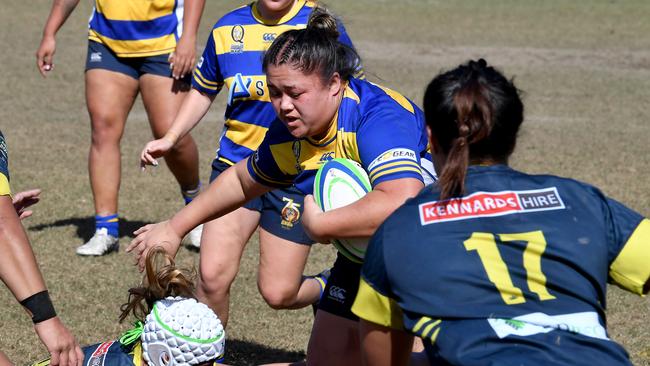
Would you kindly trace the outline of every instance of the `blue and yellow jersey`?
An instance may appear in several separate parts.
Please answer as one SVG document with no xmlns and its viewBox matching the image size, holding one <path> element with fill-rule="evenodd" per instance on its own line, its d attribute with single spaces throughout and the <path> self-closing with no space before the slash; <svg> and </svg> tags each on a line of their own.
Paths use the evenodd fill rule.
<svg viewBox="0 0 650 366">
<path fill-rule="evenodd" d="M 239 8 L 223 16 L 213 27 L 202 56 L 198 63 L 193 75 L 193 87 L 203 93 L 215 95 L 226 85 L 228 92 L 228 100 L 225 115 L 225 125 L 219 142 L 218 159 L 231 165 L 249 156 L 260 144 L 276 115 L 270 101 L 265 76 L 262 70 L 263 55 L 277 36 L 285 31 L 305 28 L 310 14 L 315 5 L 312 1 L 297 0 L 290 12 L 276 22 L 265 20 L 258 12 L 254 3 Z M 352 44 L 343 26 L 339 22 L 340 41 L 352 48 Z"/>
<path fill-rule="evenodd" d="M 118 57 L 144 57 L 164 54 L 173 52 L 182 33 L 184 0 L 95 0 L 95 5 L 89 23 L 89 39 L 103 44 L 113 51 Z"/>
<path fill-rule="evenodd" d="M 8 157 L 7 148 L 4 137 L 0 130 L 0 195 L 10 195 L 11 193 L 9 182 Z"/>
<path fill-rule="evenodd" d="M 255 180 L 267 186 L 279 188 L 294 185 L 305 194 L 312 193 L 315 175 L 319 167 L 325 162 L 333 158 L 347 158 L 360 163 L 367 172 L 373 187 L 382 182 L 402 178 L 415 178 L 430 183 L 433 169 L 427 147 L 427 138 L 422 111 L 409 100 L 396 92 L 363 80 L 352 78 L 346 87 L 338 110 L 332 121 L 325 137 L 318 140 L 311 138 L 295 139 L 279 119 L 273 122 L 263 142 L 248 161 L 248 170 Z"/>
<path fill-rule="evenodd" d="M 380 325 L 406 330 L 422 338 L 431 361 L 454 364 L 543 365 L 551 364 L 594 365 L 630 365 L 625 349 L 609 339 L 605 327 L 606 284 L 609 280 L 634 293 L 643 294 L 650 275 L 650 221 L 616 201 L 606 197 L 596 188 L 573 180 L 545 175 L 528 175 L 503 166 L 471 166 L 468 172 L 465 195 L 460 199 L 441 201 L 437 192 L 427 188 L 393 213 L 380 227 L 371 240 L 362 271 L 360 288 L 352 311 L 361 318 Z"/>
</svg>

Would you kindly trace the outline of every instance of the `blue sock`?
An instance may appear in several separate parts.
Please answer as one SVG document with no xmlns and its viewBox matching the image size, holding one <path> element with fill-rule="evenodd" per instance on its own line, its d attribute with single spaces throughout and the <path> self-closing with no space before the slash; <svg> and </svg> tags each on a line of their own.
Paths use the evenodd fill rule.
<svg viewBox="0 0 650 366">
<path fill-rule="evenodd" d="M 194 198 L 198 196 L 201 191 L 202 185 L 200 181 L 198 185 L 195 189 L 189 190 L 181 190 L 182 195 L 186 205 L 190 203 Z"/>
<path fill-rule="evenodd" d="M 96 230 L 104 228 L 107 229 L 108 234 L 115 237 L 118 237 L 119 227 L 118 214 L 114 214 L 112 215 L 103 216 L 97 215 L 95 217 L 95 226 Z"/>
</svg>

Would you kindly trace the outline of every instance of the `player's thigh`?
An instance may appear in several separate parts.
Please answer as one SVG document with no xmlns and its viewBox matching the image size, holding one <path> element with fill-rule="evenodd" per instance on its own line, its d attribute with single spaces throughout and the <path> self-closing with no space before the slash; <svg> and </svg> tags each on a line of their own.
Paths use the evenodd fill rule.
<svg viewBox="0 0 650 366">
<path fill-rule="evenodd" d="M 307 365 L 311 366 L 324 365 L 358 365 L 361 361 L 358 322 L 320 310 L 317 311 L 308 346 L 307 357 Z"/>
<path fill-rule="evenodd" d="M 210 284 L 225 283 L 229 284 L 234 278 L 239 268 L 239 263 L 246 244 L 259 223 L 259 213 L 245 208 L 240 208 L 222 217 L 211 221 L 204 224 L 201 242 L 199 270 L 202 282 Z"/>
<path fill-rule="evenodd" d="M 297 243 L 292 241 L 275 235 L 262 228 L 260 231 L 260 252 L 258 282 L 261 292 L 296 294 L 300 287 L 302 277 L 310 250 L 310 245 Z"/>
<path fill-rule="evenodd" d="M 109 130 L 109 132 L 121 134 L 129 112 L 133 104 L 138 92 L 138 81 L 128 76 L 118 72 L 101 69 L 92 69 L 87 71 L 85 75 L 86 87 L 86 99 L 93 130 Z"/>
<path fill-rule="evenodd" d="M 142 63 L 140 81 L 140 89 L 144 106 L 147 113 L 152 131 L 155 137 L 160 138 L 165 134 L 173 122 L 184 99 L 190 88 L 189 79 L 176 80 L 171 77 L 166 55 L 161 55 L 145 58 Z"/>
</svg>

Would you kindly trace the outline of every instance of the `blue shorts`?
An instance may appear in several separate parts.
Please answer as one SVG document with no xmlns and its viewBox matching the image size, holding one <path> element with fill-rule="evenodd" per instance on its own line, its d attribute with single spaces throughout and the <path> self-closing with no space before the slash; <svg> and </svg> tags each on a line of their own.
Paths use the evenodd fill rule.
<svg viewBox="0 0 650 366">
<path fill-rule="evenodd" d="M 359 286 L 362 264 L 353 262 L 340 253 L 337 253 L 337 258 L 331 270 L 328 281 L 318 305 L 318 309 L 353 321 L 358 321 L 359 319 L 356 315 L 352 313 L 351 309 L 357 294 Z"/>
<path fill-rule="evenodd" d="M 277 189 L 267 193 L 246 203 L 243 207 L 252 210 L 260 212 L 261 216 L 260 221 L 260 227 L 274 235 L 279 237 L 300 244 L 311 245 L 315 243 L 305 232 L 301 222 L 301 208 L 304 202 L 304 194 L 294 187 L 283 189 Z M 212 172 L 210 178 L 210 182 L 214 181 L 221 173 L 232 166 L 215 158 L 212 164 Z"/>
<path fill-rule="evenodd" d="M 103 44 L 93 41 L 89 41 L 86 64 L 85 70 L 98 69 L 108 70 L 118 72 L 129 76 L 137 80 L 142 74 L 152 74 L 167 77 L 172 77 L 169 60 L 168 62 L 169 54 L 165 54 L 145 57 L 119 57 L 111 50 Z M 188 84 L 191 82 L 190 75 L 186 75 L 182 80 Z"/>
</svg>

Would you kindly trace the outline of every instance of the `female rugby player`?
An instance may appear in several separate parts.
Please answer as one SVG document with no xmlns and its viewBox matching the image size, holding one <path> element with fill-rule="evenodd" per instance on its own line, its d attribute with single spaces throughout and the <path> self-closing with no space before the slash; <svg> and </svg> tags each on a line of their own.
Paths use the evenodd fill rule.
<svg viewBox="0 0 650 366">
<path fill-rule="evenodd" d="M 221 361 L 223 357 L 225 341 L 225 333 L 219 319 L 208 306 L 195 300 L 194 295 L 194 280 L 191 272 L 176 268 L 173 259 L 160 248 L 155 248 L 149 252 L 145 262 L 146 274 L 141 286 L 129 289 L 128 302 L 122 305 L 120 319 L 122 321 L 132 314 L 138 319 L 135 328 L 122 335 L 120 339 L 96 344 L 83 348 L 83 365 L 120 366 L 169 366 L 192 365 L 209 366 Z M 33 366 L 50 366 L 50 358 L 33 364 Z"/>
<path fill-rule="evenodd" d="M 260 0 L 236 9 L 222 17 L 215 25 L 207 42 L 203 55 L 193 75 L 193 86 L 177 117 L 164 138 L 149 142 L 142 151 L 141 160 L 143 164 L 152 163 L 171 149 L 178 139 L 198 124 L 223 86 L 228 88 L 228 96 L 225 123 L 216 157 L 212 164 L 211 182 L 226 169 L 251 155 L 260 144 L 276 115 L 271 102 L 262 65 L 262 56 L 277 36 L 288 30 L 304 28 L 316 5 L 313 1 L 295 0 Z M 303 206 L 304 194 L 294 187 L 285 187 L 270 192 L 252 200 L 242 207 L 224 216 L 206 223 L 201 243 L 199 297 L 217 312 L 224 323 L 228 321 L 230 289 L 239 269 L 239 264 L 246 244 L 256 228 L 260 226 L 260 258 L 258 278 L 258 288 L 267 303 L 275 309 L 300 308 L 317 302 L 324 288 L 325 276 L 303 277 L 303 273 L 313 240 L 308 237 L 302 227 L 300 216 Z M 352 43 L 339 22 L 339 40 L 352 47 Z"/>
<path fill-rule="evenodd" d="M 135 252 L 141 267 L 144 253 L 155 244 L 164 243 L 168 252 L 175 252 L 180 242 L 180 236 L 201 222 L 219 217 L 240 207 L 246 202 L 275 188 L 295 186 L 304 193 L 312 194 L 314 175 L 323 162 L 335 157 L 349 158 L 358 162 L 368 171 L 373 190 L 352 205 L 326 212 L 318 210 L 311 196 L 306 198 L 302 224 L 313 239 L 324 243 L 331 238 L 369 237 L 383 220 L 396 208 L 419 191 L 432 175 L 423 171 L 422 166 L 432 166 L 427 157 L 427 140 L 422 112 L 410 101 L 395 91 L 353 77 L 360 61 L 354 50 L 336 41 L 339 35 L 334 18 L 323 12 L 311 18 L 306 29 L 288 31 L 278 36 L 264 56 L 264 65 L 270 98 L 278 118 L 271 123 L 264 139 L 253 154 L 222 173 L 202 195 L 168 221 L 141 228 L 127 250 Z M 339 254 L 320 302 L 308 348 L 307 360 L 308 364 L 359 364 L 360 357 L 356 318 L 350 309 L 359 281 L 360 265 Z"/>
<path fill-rule="evenodd" d="M 94 10 L 89 21 L 88 44 L 85 77 L 86 102 L 91 121 L 91 142 L 88 165 L 95 210 L 95 233 L 89 241 L 76 249 L 77 255 L 96 256 L 107 254 L 119 248 L 118 194 L 121 176 L 120 142 L 129 112 L 139 92 L 146 110 L 153 135 L 157 137 L 163 136 L 171 124 L 189 88 L 189 74 L 194 66 L 196 34 L 205 0 L 176 1 L 172 0 L 148 1 L 95 0 Z M 187 136 L 176 145 L 173 153 L 166 156 L 166 162 L 179 184 L 186 203 L 199 193 L 200 189 L 197 148 L 191 136 Z M 56 48 L 55 35 L 77 5 L 80 0 L 54 0 L 37 54 L 37 67 L 44 77 L 54 68 L 53 58 Z M 198 242 L 200 234 L 187 237 Z"/>
<path fill-rule="evenodd" d="M 390 216 L 379 228 L 370 242 L 362 272 L 362 280 L 353 310 L 361 319 L 364 361 L 369 365 L 405 364 L 411 349 L 409 344 L 414 335 L 423 339 L 429 363 L 463 365 L 630 365 L 628 355 L 622 347 L 609 339 L 605 326 L 606 285 L 609 280 L 630 291 L 641 295 L 648 292 L 650 273 L 650 221 L 587 184 L 550 175 L 530 175 L 507 167 L 508 159 L 515 147 L 518 130 L 523 120 L 523 105 L 515 85 L 482 59 L 467 63 L 433 78 L 423 99 L 434 164 L 442 173 L 435 189 L 425 189 Z"/>
</svg>

